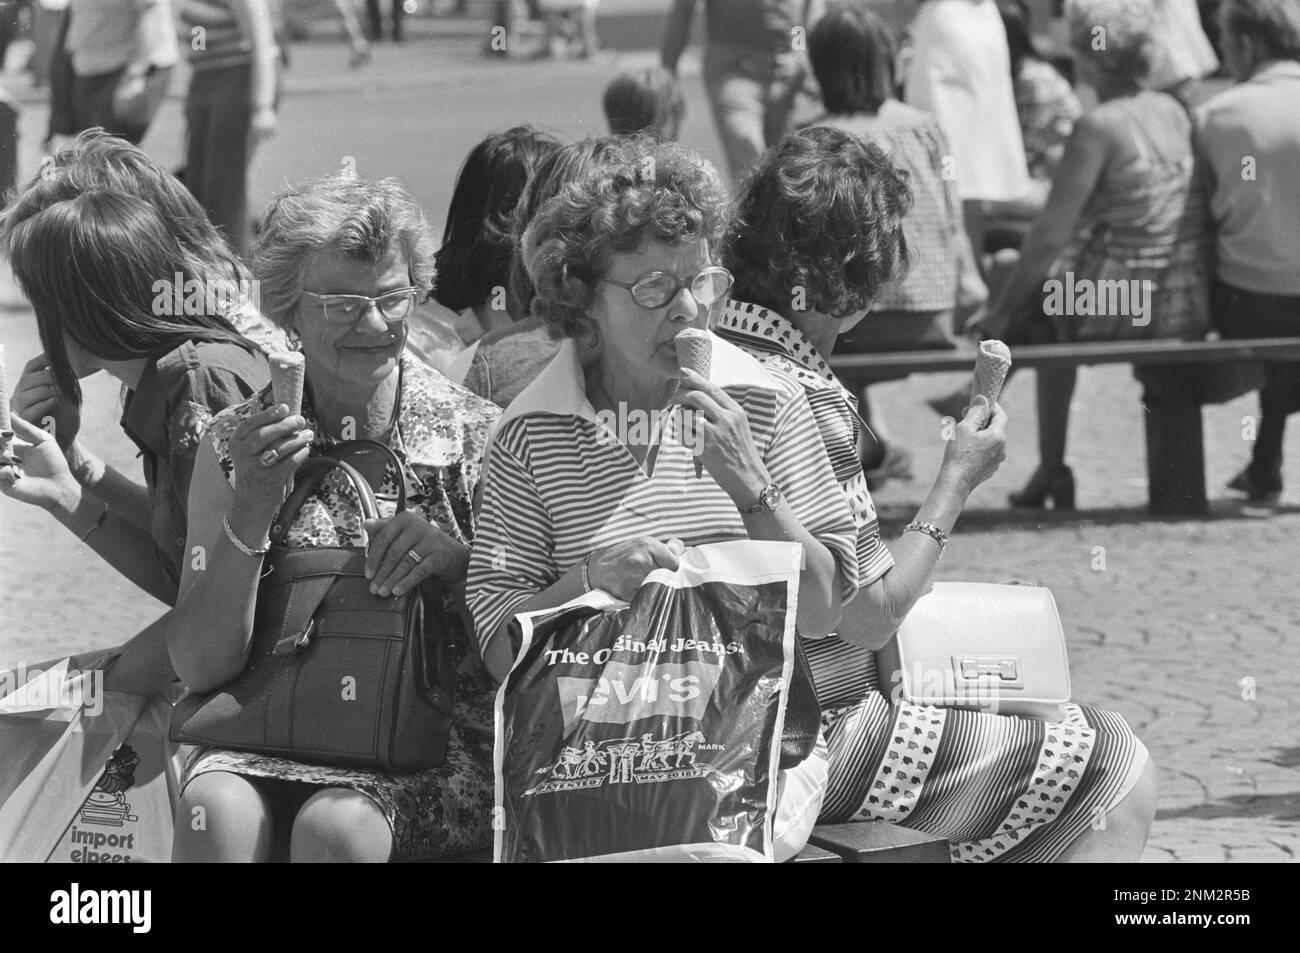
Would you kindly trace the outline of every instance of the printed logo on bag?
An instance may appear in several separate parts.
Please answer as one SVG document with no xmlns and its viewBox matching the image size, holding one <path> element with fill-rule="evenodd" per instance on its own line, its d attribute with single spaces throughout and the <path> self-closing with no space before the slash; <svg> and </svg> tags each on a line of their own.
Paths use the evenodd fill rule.
<svg viewBox="0 0 1300 953">
<path fill-rule="evenodd" d="M 524 792 L 525 795 L 552 793 L 611 785 L 656 783 L 704 777 L 713 767 L 697 758 L 697 750 L 721 747 L 705 745 L 706 737 L 701 730 L 691 730 L 663 739 L 657 739 L 650 733 L 643 733 L 638 739 L 631 737 L 605 740 L 597 744 L 590 740 L 585 741 L 582 748 L 566 746 L 552 765 L 538 769 L 535 773 L 549 776 L 546 781 Z"/>
<path fill-rule="evenodd" d="M 65 925 L 92 924 L 109 924 L 130 925 L 134 933 L 148 933 L 151 928 L 151 890 L 82 890 L 77 882 L 73 882 L 68 890 L 58 890 L 51 893 L 50 923 Z"/>
<path fill-rule="evenodd" d="M 139 820 L 127 798 L 127 791 L 135 784 L 135 771 L 141 759 L 129 745 L 125 744 L 115 750 L 106 763 L 104 772 L 77 814 L 77 822 L 71 827 L 70 842 L 75 846 L 68 859 L 74 863 L 93 863 L 102 862 L 123 863 L 133 861 L 130 852 L 135 846 L 135 825 Z"/>
</svg>

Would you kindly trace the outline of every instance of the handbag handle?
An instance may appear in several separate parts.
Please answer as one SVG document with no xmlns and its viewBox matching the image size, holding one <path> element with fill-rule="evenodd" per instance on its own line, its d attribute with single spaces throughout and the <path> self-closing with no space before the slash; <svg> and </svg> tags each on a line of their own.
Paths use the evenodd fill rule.
<svg viewBox="0 0 1300 953">
<path fill-rule="evenodd" d="M 358 498 L 363 520 L 378 518 L 377 502 L 372 488 L 366 478 L 349 463 L 326 456 L 319 456 L 305 461 L 295 473 L 293 489 L 283 505 L 271 527 L 269 538 L 273 545 L 286 546 L 289 531 L 308 497 L 316 490 L 327 475 L 337 469 L 345 474 Z"/>
<path fill-rule="evenodd" d="M 406 488 L 400 460 L 391 448 L 374 440 L 354 440 L 337 445 L 319 456 L 309 458 L 296 470 L 293 489 L 280 510 L 271 528 L 270 541 L 276 545 L 285 545 L 289 530 L 309 496 L 316 491 L 326 475 L 338 468 L 347 476 L 357 496 L 363 519 L 379 519 L 378 503 L 374 491 L 369 482 L 348 460 L 378 452 L 387 457 L 387 461 L 395 466 L 398 493 L 397 512 L 405 511 L 407 505 Z"/>
</svg>

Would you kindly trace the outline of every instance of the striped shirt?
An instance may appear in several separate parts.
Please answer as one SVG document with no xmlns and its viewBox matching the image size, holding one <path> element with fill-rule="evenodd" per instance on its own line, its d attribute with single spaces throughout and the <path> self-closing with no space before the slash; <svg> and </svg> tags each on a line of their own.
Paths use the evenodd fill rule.
<svg viewBox="0 0 1300 953">
<path fill-rule="evenodd" d="M 795 325 L 775 312 L 746 302 L 729 301 L 715 324 L 714 333 L 755 355 L 767 368 L 789 376 L 804 389 L 836 478 L 850 506 L 857 529 L 857 550 L 860 586 L 864 588 L 884 575 L 895 563 L 881 536 L 877 515 L 857 452 L 860 424 L 856 400 L 842 385 L 824 359 Z"/>
<path fill-rule="evenodd" d="M 684 444 L 676 412 L 670 407 L 656 418 L 662 430 L 653 469 L 648 475 L 611 429 L 635 444 L 638 421 L 612 421 L 613 429 L 597 416 L 586 397 L 583 372 L 574 343 L 566 340 L 555 358 L 512 404 L 501 421 L 487 454 L 486 487 L 467 578 L 468 605 L 483 647 L 526 599 L 551 586 L 563 573 L 595 550 L 640 536 L 681 540 L 689 546 L 749 537 L 735 504 L 707 472 L 696 476 L 692 448 Z M 804 393 L 792 380 L 767 373 L 759 362 L 727 342 L 715 338 L 710 378 L 745 409 L 757 450 L 803 527 L 831 551 L 838 569 L 842 599 L 848 601 L 859 589 L 854 520 L 839 489 Z"/>
</svg>

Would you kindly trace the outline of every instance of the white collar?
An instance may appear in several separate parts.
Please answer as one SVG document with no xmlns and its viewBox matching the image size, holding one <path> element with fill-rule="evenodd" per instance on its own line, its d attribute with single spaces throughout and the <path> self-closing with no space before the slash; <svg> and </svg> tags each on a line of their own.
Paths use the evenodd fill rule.
<svg viewBox="0 0 1300 953">
<path fill-rule="evenodd" d="M 586 394 L 586 379 L 575 341 L 566 338 L 561 344 L 559 351 L 540 373 L 509 405 L 500 420 L 500 425 L 513 418 L 536 413 L 577 417 L 597 423 L 597 416 Z M 780 385 L 759 361 L 735 345 L 711 333 L 713 348 L 709 379 L 722 388 L 750 386 L 774 391 Z"/>
</svg>

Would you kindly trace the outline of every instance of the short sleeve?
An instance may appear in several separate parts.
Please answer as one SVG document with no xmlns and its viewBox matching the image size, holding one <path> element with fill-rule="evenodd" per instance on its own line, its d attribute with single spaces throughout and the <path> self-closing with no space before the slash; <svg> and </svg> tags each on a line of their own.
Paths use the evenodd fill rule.
<svg viewBox="0 0 1300 953">
<path fill-rule="evenodd" d="M 178 379 L 179 387 L 169 402 L 167 439 L 170 480 L 177 499 L 187 502 L 194 461 L 200 440 L 214 418 L 227 408 L 242 404 L 266 384 L 269 374 L 251 354 L 247 362 L 233 360 L 227 363 L 199 363 Z"/>
<path fill-rule="evenodd" d="M 560 575 L 553 556 L 553 524 L 526 460 L 526 422 L 518 418 L 503 427 L 488 449 L 483 503 L 467 574 L 467 605 L 473 617 L 480 646 L 485 648 L 503 623 L 513 616 L 522 602 L 551 585 Z"/>
<path fill-rule="evenodd" d="M 805 385 L 805 393 L 837 483 L 847 502 L 857 529 L 856 544 L 859 586 L 863 588 L 873 583 L 892 568 L 894 560 L 881 535 L 876 510 L 868 488 L 857 450 L 858 426 L 855 410 L 841 388 L 829 386 L 819 378 L 816 386 Z"/>
<path fill-rule="evenodd" d="M 774 482 L 778 485 L 803 527 L 829 549 L 835 558 L 840 577 L 841 600 L 845 603 L 855 596 L 860 585 L 857 549 L 857 528 L 844 494 L 837 481 L 807 399 L 800 388 L 778 408 L 772 436 L 764 461 Z"/>
</svg>

